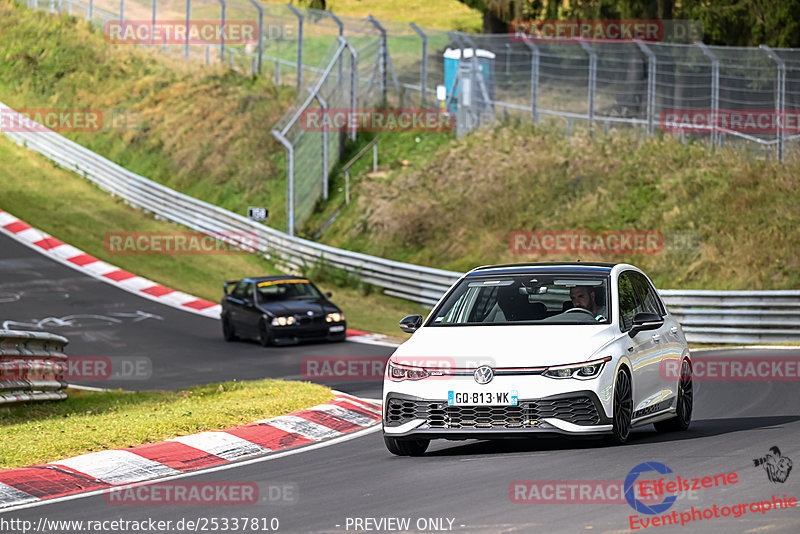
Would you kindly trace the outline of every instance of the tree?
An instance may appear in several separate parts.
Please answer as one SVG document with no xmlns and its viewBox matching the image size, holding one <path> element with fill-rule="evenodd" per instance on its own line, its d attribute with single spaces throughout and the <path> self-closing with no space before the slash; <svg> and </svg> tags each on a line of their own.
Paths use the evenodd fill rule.
<svg viewBox="0 0 800 534">
<path fill-rule="evenodd" d="M 705 43 L 734 46 L 756 46 L 763 44 L 775 47 L 800 47 L 800 0 L 680 0 L 568 0 L 459 0 L 463 3 L 484 13 L 484 33 L 506 33 L 509 23 L 516 20 L 591 19 L 633 19 L 690 20 L 702 23 Z"/>
</svg>

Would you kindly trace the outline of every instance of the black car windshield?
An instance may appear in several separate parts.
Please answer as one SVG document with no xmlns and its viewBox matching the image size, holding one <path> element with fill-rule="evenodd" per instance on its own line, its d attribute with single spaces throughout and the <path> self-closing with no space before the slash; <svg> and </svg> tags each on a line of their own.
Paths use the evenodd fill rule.
<svg viewBox="0 0 800 534">
<path fill-rule="evenodd" d="M 604 276 L 585 276 L 550 274 L 504 275 L 464 278 L 431 317 L 427 326 L 464 325 L 490 325 L 515 323 L 534 324 L 608 324 L 610 315 L 608 278 Z"/>
<path fill-rule="evenodd" d="M 265 281 L 257 283 L 257 289 L 259 300 L 263 302 L 268 302 L 295 299 L 303 299 L 320 300 L 324 298 L 319 291 L 308 280 L 298 279 Z"/>
</svg>

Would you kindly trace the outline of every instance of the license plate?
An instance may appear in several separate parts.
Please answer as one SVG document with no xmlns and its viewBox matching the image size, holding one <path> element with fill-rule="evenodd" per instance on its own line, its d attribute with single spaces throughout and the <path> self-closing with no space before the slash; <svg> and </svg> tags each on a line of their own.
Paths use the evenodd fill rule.
<svg viewBox="0 0 800 534">
<path fill-rule="evenodd" d="M 480 405 L 503 405 L 518 406 L 518 394 L 517 390 L 504 391 L 500 392 L 495 391 L 479 392 L 457 392 L 452 390 L 448 392 L 448 405 L 453 406 L 467 405 L 471 406 Z"/>
<path fill-rule="evenodd" d="M 337 326 L 333 326 L 329 327 L 329 332 L 339 332 L 344 331 L 344 327 L 345 328 L 343 325 L 339 325 Z"/>
</svg>

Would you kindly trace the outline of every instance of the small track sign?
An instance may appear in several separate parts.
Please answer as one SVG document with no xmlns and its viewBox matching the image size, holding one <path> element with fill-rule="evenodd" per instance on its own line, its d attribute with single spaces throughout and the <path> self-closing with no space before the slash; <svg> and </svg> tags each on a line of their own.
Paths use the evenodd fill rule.
<svg viewBox="0 0 800 534">
<path fill-rule="evenodd" d="M 266 221 L 268 218 L 268 209 L 264 208 L 254 207 L 248 207 L 248 218 L 255 221 Z"/>
</svg>

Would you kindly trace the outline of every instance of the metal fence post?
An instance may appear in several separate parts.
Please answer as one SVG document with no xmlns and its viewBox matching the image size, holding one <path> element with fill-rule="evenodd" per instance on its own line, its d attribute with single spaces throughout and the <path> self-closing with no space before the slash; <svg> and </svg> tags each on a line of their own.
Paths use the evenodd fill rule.
<svg viewBox="0 0 800 534">
<path fill-rule="evenodd" d="M 89 4 L 87 20 L 91 23 L 93 17 L 94 5 L 94 0 L 90 0 Z M 36 0 L 33 0 L 34 4 Z"/>
<path fill-rule="evenodd" d="M 589 56 L 589 73 L 588 104 L 589 126 L 589 132 L 591 133 L 593 128 L 596 88 L 596 76 L 597 56 L 594 50 L 585 42 L 581 41 L 580 45 Z"/>
<path fill-rule="evenodd" d="M 258 46 L 257 67 L 257 71 L 260 75 L 262 72 L 263 42 L 263 8 L 253 0 L 248 0 L 258 12 Z M 279 81 L 279 75 L 276 75 L 275 85 L 278 85 Z"/>
<path fill-rule="evenodd" d="M 303 36 L 304 18 L 300 11 L 291 4 L 287 4 L 287 6 L 298 19 L 298 37 L 297 41 L 298 45 L 297 56 L 297 92 L 301 90 L 303 82 L 303 64 L 302 60 L 303 56 Z"/>
<path fill-rule="evenodd" d="M 126 0 L 120 0 L 120 21 L 124 21 L 125 1 Z"/>
<path fill-rule="evenodd" d="M 355 114 L 357 106 L 358 76 L 358 55 L 356 49 L 343 37 L 338 37 L 339 42 L 345 45 L 349 51 L 351 55 L 350 105 L 351 113 Z M 356 128 L 355 121 L 352 121 L 353 125 L 350 132 L 351 140 L 355 141 L 356 137 Z"/>
<path fill-rule="evenodd" d="M 424 108 L 426 101 L 428 68 L 427 61 L 428 40 L 427 36 L 414 22 L 408 23 L 411 27 L 418 35 L 421 39 L 422 43 L 420 79 L 420 91 L 421 93 L 420 106 Z"/>
<path fill-rule="evenodd" d="M 218 0 L 221 6 L 221 29 L 222 29 L 220 37 L 220 60 L 224 61 L 225 36 L 226 26 L 226 4 L 225 0 Z"/>
<path fill-rule="evenodd" d="M 190 27 L 190 20 L 191 0 L 186 0 L 186 30 L 185 53 L 185 59 L 188 60 L 189 58 L 189 49 Z"/>
<path fill-rule="evenodd" d="M 344 26 L 342 22 L 332 11 L 327 10 L 323 12 L 325 13 L 337 24 L 338 28 L 338 36 L 343 38 Z M 339 59 L 338 68 L 338 84 L 342 84 L 343 72 L 343 55 L 340 55 Z"/>
<path fill-rule="evenodd" d="M 150 30 L 151 40 L 151 45 L 154 45 L 154 37 L 156 21 L 157 13 L 157 0 L 152 0 L 152 7 L 151 26 Z"/>
<path fill-rule="evenodd" d="M 322 131 L 322 171 L 323 193 L 323 199 L 328 200 L 328 181 L 329 177 L 328 170 L 328 127 L 323 126 Z M 328 106 L 326 101 L 318 92 L 314 93 L 310 87 L 308 92 L 312 92 L 312 96 L 318 101 L 322 109 L 323 115 L 323 124 L 325 123 L 325 117 L 327 113 Z"/>
<path fill-rule="evenodd" d="M 777 139 L 778 158 L 782 164 L 784 160 L 785 126 L 784 122 L 785 118 L 784 113 L 785 109 L 786 81 L 786 69 L 785 62 L 768 45 L 759 45 L 777 65 L 776 96 L 776 100 L 775 111 L 777 115 L 776 122 L 778 129 L 776 133 Z"/>
<path fill-rule="evenodd" d="M 648 137 L 653 135 L 654 125 L 655 101 L 655 96 L 656 86 L 655 82 L 656 76 L 657 60 L 655 55 L 642 41 L 636 41 L 637 47 L 647 56 L 648 60 L 647 96 L 646 112 L 647 124 L 647 131 Z"/>
<path fill-rule="evenodd" d="M 712 66 L 711 102 L 713 121 L 711 135 L 711 143 L 713 147 L 718 145 L 719 98 L 719 61 L 715 54 L 702 42 L 696 42 L 695 45 L 699 47 L 704 54 L 711 60 Z"/>
<path fill-rule="evenodd" d="M 524 40 L 525 44 L 530 48 L 532 56 L 531 57 L 531 116 L 532 124 L 538 124 L 538 105 L 539 75 L 540 51 L 537 45 L 528 40 Z"/>
<path fill-rule="evenodd" d="M 491 106 L 492 118 L 494 118 L 494 102 L 487 89 L 483 74 L 482 67 L 478 59 L 478 48 L 475 42 L 466 34 L 461 33 L 461 36 L 473 50 L 471 62 L 472 68 L 473 86 L 477 79 L 477 87 L 480 89 L 483 100 L 485 106 Z M 477 111 L 478 113 L 479 123 L 483 110 L 479 108 Z"/>
<path fill-rule="evenodd" d="M 388 100 L 388 64 L 387 57 L 388 53 L 387 38 L 387 34 L 385 28 L 380 24 L 376 18 L 371 15 L 368 15 L 367 20 L 372 23 L 381 34 L 380 60 L 380 86 L 382 97 L 382 105 L 386 104 Z"/>
<path fill-rule="evenodd" d="M 294 205 L 294 147 L 286 137 L 282 133 L 277 130 L 272 130 L 271 133 L 285 148 L 287 152 L 287 232 L 290 236 L 294 236 Z"/>
</svg>

